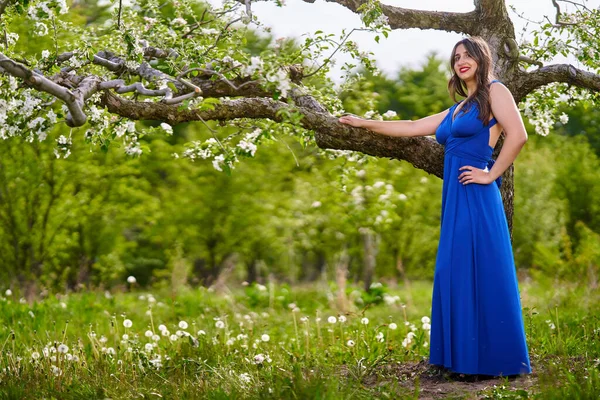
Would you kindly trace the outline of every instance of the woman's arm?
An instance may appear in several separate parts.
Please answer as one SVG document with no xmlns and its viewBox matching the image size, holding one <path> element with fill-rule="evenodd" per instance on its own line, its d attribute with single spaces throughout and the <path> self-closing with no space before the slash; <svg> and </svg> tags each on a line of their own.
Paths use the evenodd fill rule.
<svg viewBox="0 0 600 400">
<path fill-rule="evenodd" d="M 444 111 L 415 121 L 406 120 L 394 121 L 384 121 L 368 120 L 348 115 L 339 118 L 339 122 L 357 127 L 361 127 L 383 135 L 398 137 L 421 136 L 433 135 L 440 124 L 448 113 L 448 109 Z"/>
<path fill-rule="evenodd" d="M 502 84 L 491 84 L 490 91 L 490 96 L 492 112 L 498 122 L 502 127 L 506 136 L 505 140 L 499 155 L 495 163 L 489 172 L 491 183 L 506 171 L 514 161 L 524 145 L 528 141 L 528 136 L 522 119 L 513 97 L 509 90 Z"/>
<path fill-rule="evenodd" d="M 490 92 L 490 97 L 492 112 L 494 116 L 505 132 L 506 136 L 502 149 L 497 159 L 489 172 L 470 166 L 463 166 L 459 170 L 467 170 L 459 175 L 459 181 L 464 184 L 476 183 L 485 184 L 489 184 L 495 181 L 514 161 L 522 148 L 527 141 L 527 134 L 520 114 L 510 91 L 503 84 L 497 83 L 491 85 Z"/>
</svg>

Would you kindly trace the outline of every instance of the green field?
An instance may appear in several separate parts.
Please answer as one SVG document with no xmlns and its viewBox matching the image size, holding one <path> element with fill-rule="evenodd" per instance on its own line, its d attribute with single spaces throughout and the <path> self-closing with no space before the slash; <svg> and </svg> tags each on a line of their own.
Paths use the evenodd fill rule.
<svg viewBox="0 0 600 400">
<path fill-rule="evenodd" d="M 168 290 L 150 292 L 136 289 L 111 292 L 96 291 L 48 297 L 29 304 L 16 293 L 7 293 L 0 302 L 2 349 L 0 360 L 0 397 L 8 399 L 37 398 L 75 399 L 178 398 L 328 398 L 343 399 L 366 398 L 570 398 L 591 399 L 600 396 L 600 324 L 598 312 L 600 297 L 597 291 L 549 283 L 520 283 L 528 342 L 534 373 L 525 377 L 470 381 L 436 371 L 426 365 L 429 338 L 427 322 L 431 292 L 431 282 L 412 282 L 410 289 L 377 287 L 368 294 L 355 288 L 346 289 L 348 313 L 340 314 L 338 310 L 342 303 L 333 284 L 319 283 L 311 286 L 293 287 L 271 284 L 238 288 Z"/>
</svg>

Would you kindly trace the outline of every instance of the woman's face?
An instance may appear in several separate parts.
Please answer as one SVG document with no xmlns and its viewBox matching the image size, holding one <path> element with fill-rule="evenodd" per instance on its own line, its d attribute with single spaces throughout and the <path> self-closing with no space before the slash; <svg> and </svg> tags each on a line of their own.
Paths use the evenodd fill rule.
<svg viewBox="0 0 600 400">
<path fill-rule="evenodd" d="M 460 79 L 464 81 L 468 81 L 474 79 L 478 65 L 468 52 L 463 44 L 460 44 L 456 49 L 454 55 L 454 68 L 455 72 Z"/>
</svg>

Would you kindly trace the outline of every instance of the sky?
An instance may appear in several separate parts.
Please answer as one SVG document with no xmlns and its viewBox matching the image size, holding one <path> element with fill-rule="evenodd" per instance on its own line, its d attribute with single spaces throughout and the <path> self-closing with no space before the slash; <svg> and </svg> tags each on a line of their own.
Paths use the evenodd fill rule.
<svg viewBox="0 0 600 400">
<path fill-rule="evenodd" d="M 262 23 L 272 28 L 272 34 L 276 37 L 296 37 L 319 30 L 335 34 L 338 38 L 343 28 L 349 29 L 362 26 L 359 15 L 336 3 L 329 3 L 322 0 L 317 0 L 312 4 L 297 0 L 286 0 L 285 7 L 278 7 L 271 1 L 262 1 L 251 4 L 253 12 Z M 366 32 L 354 32 L 351 38 L 358 43 L 360 49 L 372 51 L 379 67 L 387 76 L 394 76 L 401 66 L 418 67 L 425 61 L 428 53 L 435 52 L 444 59 L 448 58 L 454 44 L 464 36 L 460 34 L 430 30 L 409 29 L 411 30 L 395 30 L 391 32 L 388 39 L 382 37 L 379 44 L 375 42 L 374 35 Z M 506 0 L 518 39 L 527 22 L 509 9 L 511 5 L 529 20 L 542 21 L 546 15 L 554 22 L 556 12 L 551 0 Z M 389 0 L 385 0 L 381 3 L 407 8 L 455 12 L 468 12 L 474 9 L 473 0 Z M 337 81 L 340 66 L 350 58 L 338 58 L 337 68 L 332 71 L 332 78 Z M 589 0 L 586 5 L 592 9 L 600 6 L 600 0 Z M 208 0 L 216 6 L 220 6 L 222 0 Z M 569 8 L 568 4 L 562 3 L 562 9 Z M 529 23 L 528 31 L 534 26 Z"/>
</svg>

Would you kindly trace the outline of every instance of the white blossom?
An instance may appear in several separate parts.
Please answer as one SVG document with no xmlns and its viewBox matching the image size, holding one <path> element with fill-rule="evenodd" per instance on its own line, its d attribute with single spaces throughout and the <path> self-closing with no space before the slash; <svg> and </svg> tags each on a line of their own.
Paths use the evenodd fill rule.
<svg viewBox="0 0 600 400">
<path fill-rule="evenodd" d="M 397 114 L 396 112 L 392 110 L 387 110 L 382 116 L 387 119 L 390 119 L 397 116 Z"/>
<path fill-rule="evenodd" d="M 173 134 L 173 130 L 172 126 L 164 122 L 160 124 L 160 127 L 164 130 L 166 134 L 171 135 Z"/>
</svg>

